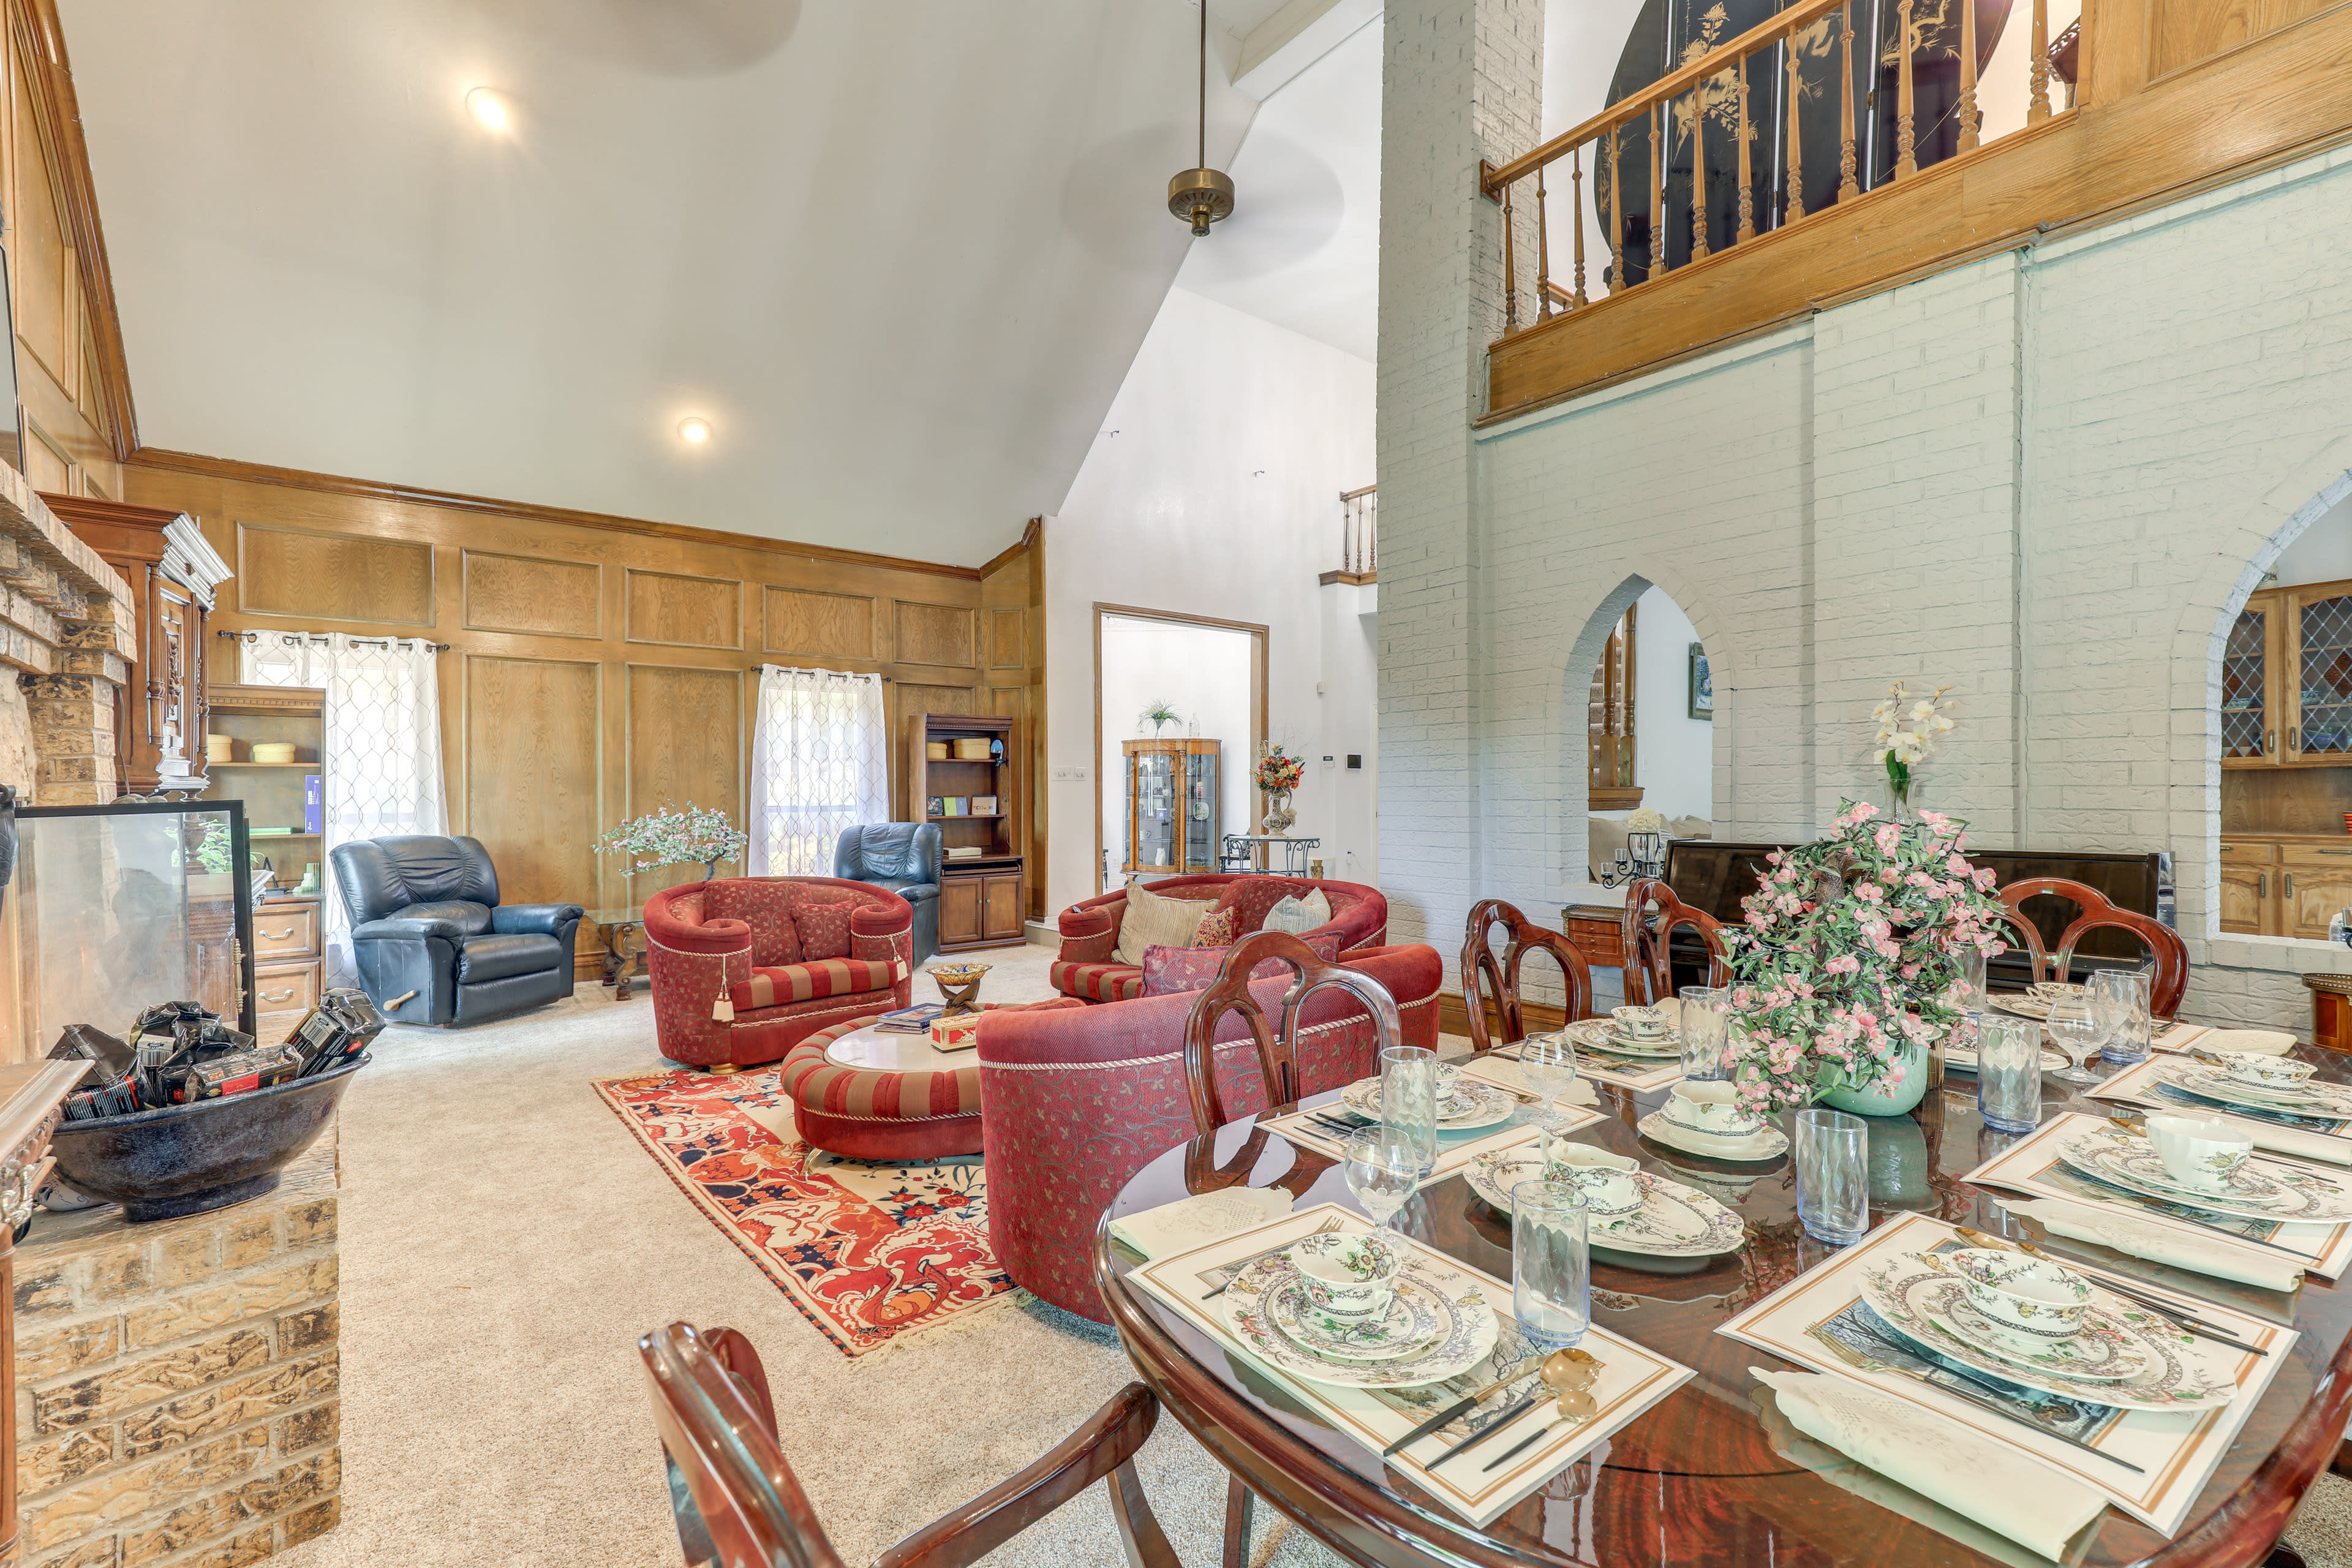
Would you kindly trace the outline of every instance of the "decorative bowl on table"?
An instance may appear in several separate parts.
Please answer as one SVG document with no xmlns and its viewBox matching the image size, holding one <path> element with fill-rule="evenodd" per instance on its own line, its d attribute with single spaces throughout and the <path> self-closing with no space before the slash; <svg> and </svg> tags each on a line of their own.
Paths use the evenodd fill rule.
<svg viewBox="0 0 2352 1568">
<path fill-rule="evenodd" d="M 935 983 L 945 1004 L 942 1016 L 952 1017 L 980 1012 L 977 994 L 982 978 L 992 966 L 984 963 L 967 963 L 935 965 L 926 971 Z"/>
<path fill-rule="evenodd" d="M 2079 1331 L 2091 1300 L 2092 1288 L 2086 1279 L 2055 1263 L 2019 1252 L 1988 1248 L 1970 1248 L 1946 1255 L 1945 1260 L 1962 1278 L 1968 1299 L 1999 1332 L 2039 1339 L 2070 1340 Z"/>
</svg>

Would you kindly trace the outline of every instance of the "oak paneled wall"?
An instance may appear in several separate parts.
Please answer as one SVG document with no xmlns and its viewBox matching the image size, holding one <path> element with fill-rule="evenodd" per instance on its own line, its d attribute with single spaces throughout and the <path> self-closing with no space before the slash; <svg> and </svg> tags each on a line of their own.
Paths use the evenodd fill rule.
<svg viewBox="0 0 2352 1568">
<path fill-rule="evenodd" d="M 237 569 L 213 622 L 222 628 L 313 629 L 425 638 L 453 645 L 439 659 L 451 829 L 480 837 L 495 859 L 508 897 L 575 900 L 593 908 L 634 904 L 695 870 L 637 873 L 590 848 L 604 828 L 668 802 L 721 807 L 741 822 L 761 662 L 885 675 L 894 814 L 903 817 L 907 721 L 925 711 L 1016 714 L 1016 807 L 1032 811 L 1021 838 L 1043 853 L 1034 750 L 1043 667 L 1035 529 L 983 569 L 834 558 L 805 546 L 613 520 L 607 524 L 476 501 L 389 499 L 382 487 L 162 454 L 124 465 L 125 500 L 189 511 Z M 1042 907 L 1042 860 L 1030 868 L 1033 904 Z"/>
</svg>

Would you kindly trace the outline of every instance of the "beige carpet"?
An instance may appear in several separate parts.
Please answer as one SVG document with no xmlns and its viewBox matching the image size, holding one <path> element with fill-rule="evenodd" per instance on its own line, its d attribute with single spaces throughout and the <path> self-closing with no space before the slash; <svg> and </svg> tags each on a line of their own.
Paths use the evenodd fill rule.
<svg viewBox="0 0 2352 1568">
<path fill-rule="evenodd" d="M 1042 1304 L 1005 1307 L 851 1363 L 834 1350 L 678 1193 L 589 1089 L 591 1078 L 660 1069 L 646 998 L 614 1005 L 592 984 L 569 1002 L 476 1030 L 389 1030 L 346 1100 L 341 1129 L 344 1519 L 339 1529 L 279 1558 L 289 1568 L 665 1568 L 678 1562 L 634 1346 L 638 1333 L 676 1319 L 741 1328 L 761 1347 L 775 1391 L 786 1448 L 845 1559 L 855 1563 L 1056 1443 L 1131 1374 L 1109 1331 Z M 1150 1497 L 1186 1563 L 1217 1563 L 1225 1477 L 1173 1420 L 1163 1420 L 1140 1465 Z M 1110 1563 L 1119 1560 L 1099 1488 L 990 1560 L 1006 1564 Z M 2325 1480 L 2290 1534 L 2315 1563 L 2352 1565 L 2352 1486 Z M 990 952 L 989 1000 L 1042 999 L 1048 949 Z M 1335 1562 L 1318 1544 L 1262 1514 L 1256 1563 L 1293 1568 Z"/>
</svg>

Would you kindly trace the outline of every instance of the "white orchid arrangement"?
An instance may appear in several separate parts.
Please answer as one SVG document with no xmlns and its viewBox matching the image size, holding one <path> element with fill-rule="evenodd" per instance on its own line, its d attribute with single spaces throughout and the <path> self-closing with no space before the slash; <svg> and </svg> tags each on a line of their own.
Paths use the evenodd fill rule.
<svg viewBox="0 0 2352 1568">
<path fill-rule="evenodd" d="M 1938 688 L 1932 696 L 1914 698 L 1903 680 L 1892 684 L 1889 695 L 1876 705 L 1872 715 L 1878 724 L 1874 757 L 1884 763 L 1896 803 L 1906 803 L 1912 787 L 1912 770 L 1932 753 L 1945 735 L 1956 728 L 1948 686 Z"/>
<path fill-rule="evenodd" d="M 1664 831 L 1666 820 L 1662 813 L 1651 807 L 1639 807 L 1631 812 L 1625 821 L 1630 833 L 1655 833 Z"/>
</svg>

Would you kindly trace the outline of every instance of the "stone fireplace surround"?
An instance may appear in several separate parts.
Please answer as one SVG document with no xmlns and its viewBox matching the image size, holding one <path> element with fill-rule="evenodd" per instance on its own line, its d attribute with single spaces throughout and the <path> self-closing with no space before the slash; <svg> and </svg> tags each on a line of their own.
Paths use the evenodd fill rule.
<svg viewBox="0 0 2352 1568">
<path fill-rule="evenodd" d="M 16 471 L 0 465 L 0 663 L 17 672 L 16 680 L 0 679 L 0 783 L 14 784 L 25 805 L 102 805 L 116 798 L 116 710 L 121 689 L 130 679 L 135 620 L 131 589 L 95 552 L 70 532 Z"/>
</svg>

